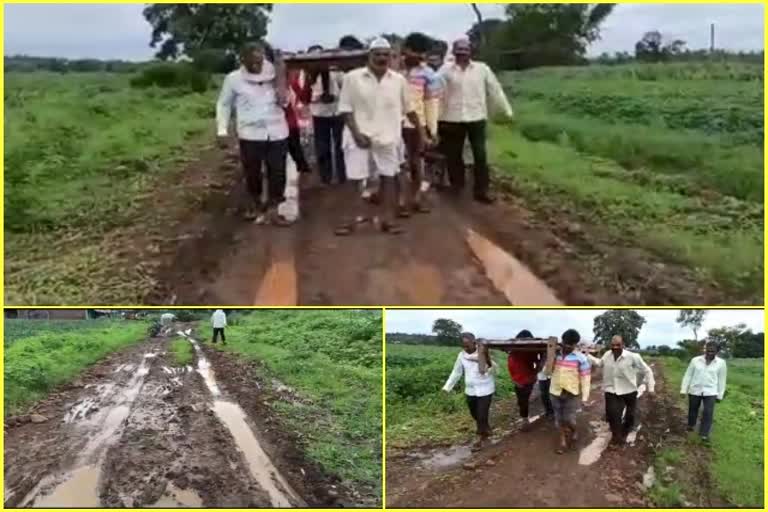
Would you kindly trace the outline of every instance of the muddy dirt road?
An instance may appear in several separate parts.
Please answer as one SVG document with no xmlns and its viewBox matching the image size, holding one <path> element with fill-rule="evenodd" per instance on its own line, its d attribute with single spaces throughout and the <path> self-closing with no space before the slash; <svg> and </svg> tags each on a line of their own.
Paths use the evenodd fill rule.
<svg viewBox="0 0 768 512">
<path fill-rule="evenodd" d="M 216 186 L 204 201 L 196 203 L 203 210 L 174 224 L 168 239 L 178 243 L 162 247 L 152 257 L 156 286 L 144 301 L 153 304 L 311 305 L 481 305 L 697 304 L 710 301 L 717 290 L 699 286 L 687 270 L 658 262 L 650 255 L 620 246 L 585 223 L 554 207 L 545 215 L 530 212 L 512 190 L 499 185 L 497 192 L 501 200 L 495 205 L 482 205 L 465 198 L 457 199 L 433 191 L 429 193 L 433 212 L 402 221 L 406 232 L 396 236 L 376 234 L 369 228 L 350 237 L 334 237 L 333 227 L 353 210 L 349 206 L 359 200 L 352 191 L 312 184 L 302 191 L 300 222 L 289 228 L 261 226 L 243 220 L 240 212 L 249 203 L 234 156 L 230 155 L 218 176 Z M 192 166 L 184 179 L 194 181 L 194 173 L 210 176 L 210 167 Z"/>
<path fill-rule="evenodd" d="M 264 386 L 247 375 L 237 376 L 238 362 L 231 356 L 200 345 L 186 328 L 170 337 L 184 336 L 195 348 L 195 360 L 188 366 L 176 367 L 167 351 L 169 338 L 154 338 L 112 355 L 87 371 L 80 379 L 58 390 L 34 407 L 32 412 L 47 420 L 36 424 L 23 417 L 7 420 L 5 439 L 5 507 L 250 507 L 353 506 L 340 491 L 332 499 L 327 492 L 336 484 L 300 455 L 299 449 L 273 425 L 266 403 L 259 403 L 259 396 L 268 394 Z M 249 381 L 250 402 L 241 402 L 243 379 Z"/>
<path fill-rule="evenodd" d="M 387 457 L 387 507 L 460 508 L 522 507 L 527 508 L 586 508 L 647 507 L 651 505 L 647 500 L 643 482 L 650 466 L 653 447 L 665 436 L 682 435 L 684 421 L 678 410 L 666 399 L 663 378 L 656 395 L 643 394 L 639 403 L 639 424 L 628 438 L 629 446 L 619 450 L 608 448 L 610 433 L 604 419 L 603 395 L 598 382 L 594 383 L 589 404 L 580 412 L 577 446 L 562 456 L 555 453 L 557 434 L 552 421 L 540 416 L 531 432 L 521 432 L 519 420 L 509 423 L 510 415 L 493 418 L 495 429 L 493 444 L 477 454 L 471 453 L 468 445 L 407 450 L 390 450 Z M 541 415 L 543 411 L 536 393 L 532 399 L 532 415 Z M 469 485 L 470 482 L 483 482 L 483 486 Z M 508 407 L 515 407 L 512 398 Z"/>
</svg>

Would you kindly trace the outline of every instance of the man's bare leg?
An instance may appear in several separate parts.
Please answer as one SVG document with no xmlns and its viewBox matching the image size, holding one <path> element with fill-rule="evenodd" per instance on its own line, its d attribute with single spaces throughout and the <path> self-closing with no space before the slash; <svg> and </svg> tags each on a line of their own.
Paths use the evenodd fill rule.
<svg viewBox="0 0 768 512">
<path fill-rule="evenodd" d="M 397 216 L 399 204 L 397 190 L 397 184 L 398 176 L 390 177 L 380 176 L 380 183 L 381 204 L 379 206 L 379 212 L 380 226 L 383 231 L 395 234 L 403 231 L 394 221 Z"/>
</svg>

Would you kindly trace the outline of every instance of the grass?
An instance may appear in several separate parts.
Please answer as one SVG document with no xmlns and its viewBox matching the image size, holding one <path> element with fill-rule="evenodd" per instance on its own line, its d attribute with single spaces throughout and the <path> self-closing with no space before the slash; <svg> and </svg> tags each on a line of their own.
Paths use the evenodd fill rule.
<svg viewBox="0 0 768 512">
<path fill-rule="evenodd" d="M 456 347 L 387 344 L 387 445 L 400 448 L 425 444 L 442 444 L 469 439 L 475 426 L 467 410 L 463 390 L 463 381 L 459 383 L 450 395 L 440 390 L 450 374 L 460 349 Z M 503 354 L 493 351 L 492 355 L 496 363 L 500 365 L 500 371 L 496 379 L 496 392 L 490 418 L 498 417 L 501 401 L 515 395 L 513 385 L 506 372 L 506 360 Z"/>
<path fill-rule="evenodd" d="M 725 399 L 715 407 L 715 418 L 709 447 L 702 444 L 697 435 L 692 435 L 678 447 L 658 455 L 655 464 L 658 475 L 667 466 L 674 467 L 673 473 L 685 475 L 688 458 L 692 451 L 707 450 L 711 452 L 710 474 L 720 496 L 730 504 L 740 507 L 761 507 L 764 499 L 763 423 L 764 419 L 763 388 L 763 359 L 728 359 L 728 381 Z M 678 504 L 663 501 L 678 496 L 696 495 L 701 482 L 689 482 L 683 477 L 674 479 L 651 493 L 659 506 L 674 506 Z M 664 358 L 663 363 L 670 390 L 677 393 L 688 363 L 672 358 Z M 687 399 L 681 395 L 681 421 L 685 421 L 682 411 L 687 411 Z"/>
<path fill-rule="evenodd" d="M 276 410 L 285 420 L 285 424 L 301 433 L 306 455 L 330 473 L 369 490 L 372 495 L 381 496 L 381 314 L 377 311 L 353 310 L 263 310 L 248 314 L 236 313 L 230 318 L 225 349 L 247 359 L 263 362 L 269 375 L 294 389 L 302 399 L 302 403 L 284 401 L 273 404 Z"/>
<path fill-rule="evenodd" d="M 147 326 L 146 322 L 112 320 L 74 321 L 64 329 L 59 322 L 44 323 L 30 329 L 24 322 L 34 322 L 26 320 L 5 320 L 6 337 L 9 333 L 14 339 L 12 343 L 6 343 L 4 354 L 4 410 L 6 415 L 18 414 L 31 404 L 42 398 L 56 386 L 72 380 L 85 368 L 112 352 L 145 339 Z M 27 336 L 19 336 L 18 332 L 28 332 Z"/>
<path fill-rule="evenodd" d="M 562 207 L 576 221 L 589 223 L 617 242 L 646 249 L 664 261 L 681 264 L 695 270 L 704 282 L 712 279 L 739 299 L 762 301 L 763 270 L 763 146 L 762 67 L 724 63 L 720 65 L 629 66 L 574 68 L 547 68 L 503 76 L 517 113 L 513 125 L 492 125 L 490 153 L 500 177 L 535 209 L 551 209 L 553 204 Z"/>
<path fill-rule="evenodd" d="M 185 339 L 174 339 L 171 344 L 170 349 L 172 359 L 175 365 L 181 367 L 191 364 L 194 358 L 194 349 L 191 343 L 190 343 Z"/>
<path fill-rule="evenodd" d="M 132 273 L 130 280 L 123 278 L 128 272 L 114 272 L 113 268 L 127 267 L 121 258 L 126 248 L 108 246 L 116 230 L 132 226 L 143 213 L 142 209 L 162 178 L 175 170 L 180 159 L 196 156 L 200 151 L 199 144 L 189 145 L 212 126 L 214 96 L 208 93 L 192 94 L 174 89 L 132 89 L 129 85 L 130 75 L 105 73 L 61 74 L 41 73 L 8 73 L 5 77 L 5 283 L 6 303 L 25 304 L 55 304 L 94 303 L 93 295 L 98 295 L 99 303 L 138 303 L 142 296 L 140 288 L 148 278 L 140 271 Z M 111 297 L 106 290 L 126 287 Z M 104 291 L 88 289 L 100 286 Z"/>
</svg>

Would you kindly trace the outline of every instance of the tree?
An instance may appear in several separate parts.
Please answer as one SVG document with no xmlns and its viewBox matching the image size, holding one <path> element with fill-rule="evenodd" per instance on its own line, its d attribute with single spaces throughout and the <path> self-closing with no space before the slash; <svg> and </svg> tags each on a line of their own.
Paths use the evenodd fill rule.
<svg viewBox="0 0 768 512">
<path fill-rule="evenodd" d="M 681 309 L 676 321 L 681 327 L 690 327 L 693 331 L 695 340 L 698 340 L 698 331 L 702 325 L 707 312 L 706 310 L 698 309 L 687 309 L 682 311 Z"/>
<path fill-rule="evenodd" d="M 634 310 L 610 310 L 594 318 L 594 325 L 593 330 L 595 343 L 601 343 L 607 346 L 614 335 L 621 335 L 627 348 L 638 348 L 639 346 L 637 339 L 640 331 L 646 320 Z"/>
<path fill-rule="evenodd" d="M 199 50 L 218 50 L 225 54 L 236 54 L 245 42 L 260 40 L 266 35 L 269 19 L 268 14 L 272 9 L 272 4 L 149 4 L 142 13 L 152 27 L 150 47 L 159 49 L 157 57 L 164 60 L 176 58 L 183 54 L 193 58 Z"/>
<path fill-rule="evenodd" d="M 735 341 L 732 353 L 733 357 L 740 358 L 760 358 L 764 357 L 764 332 L 754 333 L 750 330 L 747 330 L 740 334 Z"/>
<path fill-rule="evenodd" d="M 452 344 L 457 343 L 460 339 L 462 331 L 462 325 L 450 319 L 437 319 L 433 324 L 432 332 L 436 335 L 440 344 Z"/>
<path fill-rule="evenodd" d="M 675 40 L 666 44 L 663 43 L 663 35 L 657 30 L 645 33 L 642 39 L 636 43 L 635 48 L 636 59 L 651 62 L 658 62 L 666 60 L 670 57 L 678 56 L 684 52 L 686 44 L 684 40 Z"/>
</svg>

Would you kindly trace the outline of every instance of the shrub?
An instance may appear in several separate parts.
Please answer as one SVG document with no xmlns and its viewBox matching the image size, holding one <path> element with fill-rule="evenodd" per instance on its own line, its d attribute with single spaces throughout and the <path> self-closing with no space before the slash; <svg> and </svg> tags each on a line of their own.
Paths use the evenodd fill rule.
<svg viewBox="0 0 768 512">
<path fill-rule="evenodd" d="M 135 88 L 148 88 L 153 87 L 181 89 L 199 93 L 205 92 L 211 84 L 211 77 L 207 72 L 197 69 L 186 63 L 181 64 L 171 63 L 161 63 L 148 66 L 130 81 L 131 86 Z"/>
</svg>

